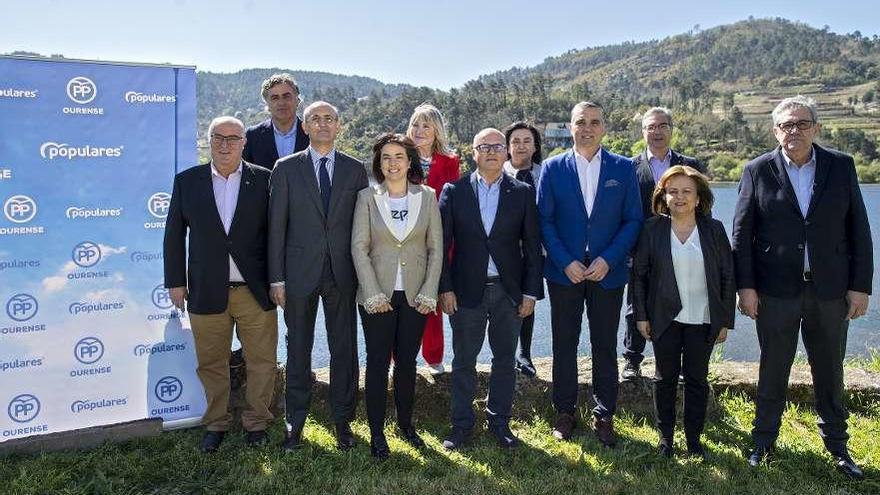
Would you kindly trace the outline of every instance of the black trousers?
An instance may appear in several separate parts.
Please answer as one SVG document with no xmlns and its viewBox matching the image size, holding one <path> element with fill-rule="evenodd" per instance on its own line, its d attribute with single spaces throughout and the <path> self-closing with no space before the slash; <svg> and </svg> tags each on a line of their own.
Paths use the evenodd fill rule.
<svg viewBox="0 0 880 495">
<path fill-rule="evenodd" d="M 391 355 L 395 356 L 393 376 L 394 396 L 398 425 L 402 427 L 411 427 L 416 378 L 416 359 L 421 343 L 426 317 L 409 305 L 403 291 L 395 291 L 390 302 L 393 310 L 385 313 L 368 314 L 363 307 L 358 307 L 363 325 L 366 351 L 365 401 L 369 425 L 373 435 L 381 434 L 384 427 L 388 381 L 388 372 Z"/>
<path fill-rule="evenodd" d="M 312 394 L 311 361 L 316 317 L 319 297 L 323 300 L 325 322 L 330 358 L 330 376 L 329 399 L 335 423 L 346 423 L 353 420 L 356 407 L 358 384 L 358 373 L 357 338 L 354 294 L 338 287 L 333 276 L 328 256 L 319 285 L 310 295 L 299 297 L 293 296 L 288 290 L 284 312 L 285 322 L 287 327 L 286 398 L 286 417 L 288 429 L 301 431 L 307 416 Z"/>
<path fill-rule="evenodd" d="M 625 313 L 625 319 L 626 325 L 623 342 L 624 346 L 624 350 L 623 354 L 624 358 L 638 366 L 644 360 L 644 350 L 646 346 L 646 341 L 637 329 L 632 307 L 633 302 L 632 299 L 631 284 L 626 291 L 626 299 L 627 309 Z"/>
<path fill-rule="evenodd" d="M 535 317 L 533 312 L 532 314 L 522 320 L 522 325 L 520 329 L 519 340 L 519 349 L 517 353 L 517 359 L 531 359 L 531 347 Z"/>
<path fill-rule="evenodd" d="M 655 357 L 654 402 L 657 428 L 662 438 L 672 439 L 676 420 L 676 404 L 679 375 L 684 375 L 684 428 L 686 436 L 690 441 L 696 441 L 702 433 L 705 421 L 709 387 L 707 378 L 710 358 L 714 343 L 706 340 L 710 330 L 709 325 L 688 325 L 674 321 L 653 343 Z"/>
<path fill-rule="evenodd" d="M 595 405 L 592 412 L 597 418 L 611 417 L 615 413 L 618 390 L 617 347 L 617 333 L 624 288 L 606 289 L 596 282 L 586 281 L 572 285 L 562 285 L 547 281 L 550 296 L 553 358 L 553 404 L 558 413 L 574 414 L 576 408 L 578 376 L 577 365 L 577 355 L 584 309 L 586 305 L 591 346 L 593 394 Z"/>
<path fill-rule="evenodd" d="M 818 425 L 826 448 L 831 452 L 839 452 L 845 449 L 848 438 L 847 427 L 848 412 L 844 403 L 843 361 L 846 347 L 848 322 L 845 318 L 848 307 L 846 299 L 822 300 L 817 298 L 813 284 L 805 281 L 799 298 L 777 298 L 761 294 L 756 326 L 761 351 L 756 412 L 752 433 L 756 446 L 769 446 L 777 439 L 785 403 L 790 371 L 797 349 L 799 330 L 802 336 L 812 374 Z"/>
</svg>

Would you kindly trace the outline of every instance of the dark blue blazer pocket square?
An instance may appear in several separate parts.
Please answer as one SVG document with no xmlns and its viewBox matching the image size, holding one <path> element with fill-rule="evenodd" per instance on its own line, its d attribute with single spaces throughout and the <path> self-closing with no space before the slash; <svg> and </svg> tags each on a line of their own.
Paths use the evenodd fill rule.
<svg viewBox="0 0 880 495">
<path fill-rule="evenodd" d="M 610 179 L 605 182 L 604 187 L 616 187 L 620 185 L 620 184 L 617 180 L 613 179 Z"/>
</svg>

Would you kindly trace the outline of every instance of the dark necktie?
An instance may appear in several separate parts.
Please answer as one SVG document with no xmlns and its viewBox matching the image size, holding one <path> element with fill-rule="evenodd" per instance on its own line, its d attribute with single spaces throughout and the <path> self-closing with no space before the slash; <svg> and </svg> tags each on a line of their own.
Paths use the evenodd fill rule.
<svg viewBox="0 0 880 495">
<path fill-rule="evenodd" d="M 328 157 L 322 157 L 319 162 L 319 184 L 322 201 L 325 214 L 329 212 L 331 189 L 331 185 L 329 173 L 326 166 L 328 161 Z"/>
<path fill-rule="evenodd" d="M 531 173 L 531 167 L 527 169 L 518 170 L 515 177 L 518 180 L 534 187 L 534 182 L 533 177 Z"/>
</svg>

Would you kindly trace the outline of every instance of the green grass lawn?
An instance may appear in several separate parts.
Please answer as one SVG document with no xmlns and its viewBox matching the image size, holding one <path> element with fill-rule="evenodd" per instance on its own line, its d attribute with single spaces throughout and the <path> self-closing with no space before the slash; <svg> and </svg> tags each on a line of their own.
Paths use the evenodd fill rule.
<svg viewBox="0 0 880 495">
<path fill-rule="evenodd" d="M 616 423 L 621 442 L 615 450 L 603 449 L 590 432 L 580 427 L 572 441 L 557 442 L 549 435 L 552 412 L 546 406 L 530 409 L 520 404 L 512 427 L 524 443 L 513 452 L 500 451 L 485 431 L 480 431 L 471 445 L 454 453 L 446 453 L 440 445 L 447 430 L 445 405 L 422 415 L 419 428 L 429 446 L 423 452 L 412 449 L 397 436 L 390 420 L 387 432 L 393 456 L 382 464 L 369 456 L 369 432 L 362 414 L 353 426 L 359 443 L 352 452 L 337 451 L 328 414 L 320 406 L 305 430 L 306 447 L 294 454 L 282 455 L 279 446 L 283 427 L 277 422 L 271 431 L 272 445 L 258 450 L 246 449 L 241 432 L 230 433 L 218 453 L 208 456 L 196 452 L 202 430 L 169 432 L 155 438 L 105 446 L 91 451 L 0 458 L 0 494 L 193 494 L 197 493 L 260 494 L 290 493 L 331 494 L 582 494 L 823 494 L 880 493 L 880 403 L 863 406 L 850 417 L 851 453 L 866 471 L 867 480 L 852 483 L 836 473 L 818 435 L 813 411 L 793 405 L 786 410 L 777 459 L 755 472 L 748 469 L 742 453 L 749 445 L 749 430 L 754 411 L 751 399 L 723 394 L 719 399 L 720 411 L 708 422 L 705 439 L 710 458 L 708 463 L 682 457 L 683 436 L 676 438 L 679 457 L 669 462 L 655 454 L 656 434 L 649 419 L 620 414 Z"/>
</svg>

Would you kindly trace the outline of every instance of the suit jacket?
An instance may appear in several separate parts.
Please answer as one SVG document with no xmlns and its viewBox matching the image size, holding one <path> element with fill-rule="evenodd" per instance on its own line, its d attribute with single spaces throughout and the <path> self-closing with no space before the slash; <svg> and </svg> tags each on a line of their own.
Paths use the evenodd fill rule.
<svg viewBox="0 0 880 495">
<path fill-rule="evenodd" d="M 343 293 L 355 293 L 357 281 L 351 253 L 351 238 L 353 219 L 358 192 L 368 186 L 367 174 L 363 163 L 341 152 L 336 152 L 332 177 L 329 212 L 324 211 L 314 167 L 307 149 L 278 161 L 271 174 L 269 216 L 269 282 L 285 281 L 288 294 L 299 297 L 311 294 L 319 286 L 325 258 L 329 256 L 336 284 Z"/>
<path fill-rule="evenodd" d="M 873 252 L 870 228 L 852 157 L 814 144 L 816 167 L 812 197 L 806 217 L 802 215 L 786 170 L 782 150 L 778 148 L 753 160 L 746 165 L 740 182 L 732 235 L 738 288 L 754 288 L 760 293 L 783 298 L 797 297 L 801 293 L 805 244 L 809 246 L 810 267 L 817 296 L 823 300 L 842 298 L 848 289 L 870 294 L 872 288 Z"/>
<path fill-rule="evenodd" d="M 227 310 L 229 279 L 229 256 L 231 256 L 256 300 L 265 311 L 275 308 L 268 298 L 267 246 L 268 230 L 267 214 L 269 197 L 269 170 L 246 162 L 242 165 L 242 175 L 238 199 L 230 231 L 226 234 L 215 202 L 210 163 L 193 167 L 176 175 L 164 235 L 164 266 L 165 288 L 188 287 L 188 305 L 190 312 L 198 314 L 217 314 Z M 187 236 L 189 241 L 188 254 L 186 247 Z"/>
<path fill-rule="evenodd" d="M 564 285 L 573 285 L 563 270 L 573 261 L 583 261 L 588 243 L 591 257 L 601 257 L 608 263 L 610 270 L 600 284 L 607 289 L 619 288 L 627 283 L 628 275 L 627 258 L 637 240 L 643 219 L 638 182 L 631 160 L 601 149 L 602 156 L 598 187 L 591 216 L 587 215 L 581 190 L 573 150 L 545 160 L 538 188 L 538 206 L 544 245 L 548 258 L 544 268 L 544 276 L 550 281 Z"/>
<path fill-rule="evenodd" d="M 369 299 L 384 293 L 389 302 L 393 294 L 399 265 L 402 270 L 403 285 L 408 303 L 413 307 L 417 306 L 416 298 L 420 295 L 436 303 L 438 286 L 442 265 L 443 232 L 437 201 L 433 189 L 427 186 L 410 184 L 407 197 L 409 210 L 405 233 L 399 238 L 390 227 L 394 221 L 391 217 L 388 192 L 383 183 L 375 187 L 361 190 L 358 196 L 354 220 L 351 245 L 353 258 L 358 280 L 357 302 L 363 305 Z"/>
<path fill-rule="evenodd" d="M 639 184 L 640 194 L 643 212 L 643 217 L 647 219 L 655 215 L 652 210 L 652 200 L 653 194 L 656 184 L 647 154 L 647 149 L 640 154 L 632 158 Z M 707 172 L 706 166 L 701 162 L 695 158 L 680 154 L 674 150 L 670 150 L 670 166 L 683 165 L 689 166 L 704 174 L 708 173 Z"/>
<path fill-rule="evenodd" d="M 650 321 L 653 338 L 659 338 L 682 309 L 682 304 L 673 265 L 671 246 L 671 218 L 667 216 L 655 216 L 646 220 L 635 251 L 633 267 L 633 278 L 630 286 L 633 293 L 633 309 L 636 321 Z M 722 223 L 718 220 L 697 215 L 697 226 L 703 258 L 708 296 L 711 331 L 706 340 L 714 342 L 721 328 L 733 328 L 735 315 L 736 295 L 731 248 Z"/>
<path fill-rule="evenodd" d="M 280 158 L 275 144 L 274 131 L 271 118 L 246 129 L 245 136 L 247 140 L 242 155 L 245 161 L 257 164 L 270 170 L 274 168 L 276 161 Z M 294 154 L 307 148 L 310 143 L 310 139 L 303 129 L 301 120 L 297 117 L 294 122 L 296 130 L 296 137 L 294 149 Z"/>
<path fill-rule="evenodd" d="M 460 179 L 460 161 L 458 156 L 454 155 L 447 155 L 439 153 L 434 153 L 432 157 L 432 163 L 425 183 L 434 190 L 438 200 L 443 188 L 447 183 Z"/>
<path fill-rule="evenodd" d="M 542 165 L 539 163 L 532 163 L 531 173 L 532 179 L 535 185 L 539 183 L 542 170 Z M 504 172 L 511 176 L 511 177 L 516 178 L 518 170 L 514 168 L 509 160 L 504 163 Z"/>
<path fill-rule="evenodd" d="M 475 307 L 481 303 L 486 284 L 489 255 L 493 259 L 506 292 L 515 303 L 519 304 L 524 293 L 540 298 L 544 297 L 541 275 L 540 227 L 538 223 L 534 192 L 531 187 L 502 173 L 500 177 L 497 213 L 491 231 L 487 236 L 481 219 L 479 201 L 472 184 L 470 174 L 446 185 L 441 193 L 439 205 L 443 225 L 444 251 L 448 253 L 454 242 L 455 248 L 451 256 L 444 257 L 439 292 L 455 292 L 459 304 L 465 307 Z"/>
</svg>

